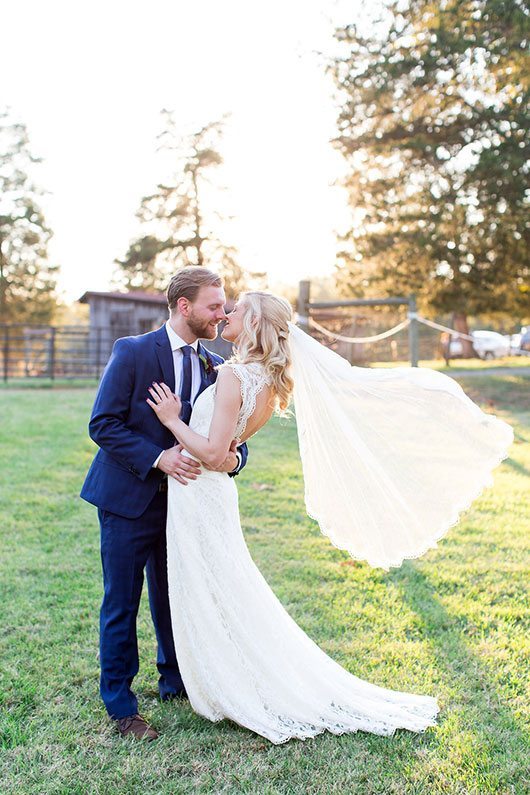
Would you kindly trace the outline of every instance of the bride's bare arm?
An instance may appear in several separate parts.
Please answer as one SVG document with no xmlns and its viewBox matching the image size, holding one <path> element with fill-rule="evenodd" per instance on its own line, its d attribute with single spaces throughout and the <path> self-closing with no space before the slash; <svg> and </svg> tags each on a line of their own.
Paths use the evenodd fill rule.
<svg viewBox="0 0 530 795">
<path fill-rule="evenodd" d="M 189 428 L 179 417 L 181 406 L 179 398 L 164 384 L 154 384 L 149 390 L 153 400 L 146 400 L 162 422 L 174 435 L 187 451 L 210 467 L 217 468 L 225 461 L 234 438 L 241 402 L 240 382 L 229 367 L 220 369 L 217 381 L 214 411 L 208 438 L 200 435 Z"/>
</svg>

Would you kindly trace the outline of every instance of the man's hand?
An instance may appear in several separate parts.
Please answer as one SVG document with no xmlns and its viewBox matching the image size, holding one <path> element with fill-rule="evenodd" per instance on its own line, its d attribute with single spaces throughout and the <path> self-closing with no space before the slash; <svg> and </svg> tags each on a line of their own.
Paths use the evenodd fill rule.
<svg viewBox="0 0 530 795">
<path fill-rule="evenodd" d="M 157 468 L 166 473 L 167 475 L 172 477 L 180 483 L 187 486 L 187 480 L 195 480 L 200 473 L 200 463 L 194 459 L 180 454 L 184 446 L 178 445 L 170 449 L 164 451 L 158 463 Z"/>
<path fill-rule="evenodd" d="M 239 459 L 236 453 L 237 447 L 240 442 L 238 439 L 234 439 L 231 444 L 228 454 L 222 464 L 217 467 L 208 466 L 204 464 L 205 468 L 211 471 L 224 472 L 231 472 L 239 465 Z"/>
</svg>

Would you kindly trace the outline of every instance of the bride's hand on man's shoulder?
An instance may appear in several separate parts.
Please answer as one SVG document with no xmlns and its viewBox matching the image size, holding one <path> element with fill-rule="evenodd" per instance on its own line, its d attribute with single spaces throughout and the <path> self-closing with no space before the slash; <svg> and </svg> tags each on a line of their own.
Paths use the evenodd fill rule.
<svg viewBox="0 0 530 795">
<path fill-rule="evenodd" d="M 171 422 L 179 419 L 181 408 L 181 401 L 179 397 L 173 393 L 165 383 L 161 383 L 153 382 L 148 389 L 152 399 L 147 398 L 146 401 L 155 412 L 162 424 L 166 425 Z"/>
</svg>

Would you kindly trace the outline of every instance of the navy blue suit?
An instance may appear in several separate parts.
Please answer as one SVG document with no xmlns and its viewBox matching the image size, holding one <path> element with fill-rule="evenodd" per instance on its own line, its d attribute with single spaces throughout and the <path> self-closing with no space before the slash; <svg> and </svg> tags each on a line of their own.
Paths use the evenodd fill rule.
<svg viewBox="0 0 530 795">
<path fill-rule="evenodd" d="M 130 687 L 139 667 L 136 632 L 136 620 L 143 583 L 143 572 L 146 568 L 150 607 L 158 643 L 157 666 L 160 674 L 159 688 L 162 699 L 184 692 L 173 641 L 168 598 L 166 544 L 167 489 L 163 472 L 151 467 L 162 451 L 173 446 L 175 440 L 146 402 L 149 387 L 153 381 L 163 381 L 175 392 L 173 355 L 166 329 L 162 328 L 140 336 L 123 338 L 116 341 L 98 389 L 89 425 L 90 436 L 99 447 L 83 485 L 81 497 L 98 507 L 101 532 L 101 551 L 104 585 L 104 594 L 100 617 L 100 633 L 101 695 L 110 716 L 118 719 L 138 712 L 137 700 Z M 216 380 L 217 372 L 214 368 L 224 360 L 199 344 L 201 379 L 199 393 Z M 247 458 L 246 444 L 239 447 L 243 467 Z"/>
</svg>

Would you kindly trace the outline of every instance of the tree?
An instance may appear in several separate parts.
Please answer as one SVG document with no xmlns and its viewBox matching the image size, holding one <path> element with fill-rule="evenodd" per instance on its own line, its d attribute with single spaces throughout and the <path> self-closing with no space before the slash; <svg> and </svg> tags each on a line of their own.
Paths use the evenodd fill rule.
<svg viewBox="0 0 530 795">
<path fill-rule="evenodd" d="M 352 228 L 341 239 L 338 278 L 343 290 L 358 295 L 417 293 L 422 311 L 453 312 L 459 328 L 466 328 L 465 315 L 486 312 L 529 313 L 530 239 L 528 218 L 529 106 L 529 82 L 525 51 L 530 31 L 528 11 L 520 0 L 443 0 L 437 4 L 425 0 L 389 1 L 381 18 L 368 34 L 358 25 L 346 25 L 335 34 L 345 51 L 331 65 L 342 100 L 339 114 L 336 144 L 348 162 L 346 185 L 352 210 Z"/>
<path fill-rule="evenodd" d="M 0 318 L 2 322 L 19 322 L 50 323 L 56 308 L 56 281 L 58 266 L 48 263 L 48 245 L 52 233 L 46 222 L 39 202 L 42 192 L 34 183 L 31 175 L 35 165 L 41 161 L 31 153 L 27 130 L 24 124 L 12 122 L 6 110 L 0 114 Z"/>
<path fill-rule="evenodd" d="M 162 289 L 167 283 L 168 277 L 176 268 L 188 265 L 207 265 L 225 276 L 228 295 L 234 295 L 246 286 L 246 274 L 237 261 L 237 249 L 221 241 L 219 231 L 228 220 L 218 209 L 214 209 L 213 195 L 218 196 L 221 189 L 213 183 L 211 175 L 223 162 L 219 149 L 223 128 L 223 121 L 211 122 L 188 136 L 180 136 L 172 113 L 163 110 L 164 128 L 159 138 L 161 151 L 170 162 L 173 172 L 171 178 L 160 184 L 152 194 L 143 198 L 137 214 L 144 234 L 132 241 L 124 258 L 116 261 L 118 265 L 117 282 L 127 289 Z"/>
</svg>

